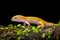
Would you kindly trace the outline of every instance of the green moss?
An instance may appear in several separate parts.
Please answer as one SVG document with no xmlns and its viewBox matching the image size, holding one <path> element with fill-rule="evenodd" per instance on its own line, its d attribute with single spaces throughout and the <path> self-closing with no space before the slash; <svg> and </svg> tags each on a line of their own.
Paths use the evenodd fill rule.
<svg viewBox="0 0 60 40">
<path fill-rule="evenodd" d="M 21 30 L 17 31 L 17 33 L 18 35 L 22 34 Z"/>
<path fill-rule="evenodd" d="M 46 34 L 44 32 L 42 35 L 42 38 L 45 38 Z"/>
<path fill-rule="evenodd" d="M 0 30 L 4 30 L 4 28 L 0 28 Z"/>
<path fill-rule="evenodd" d="M 34 38 L 33 40 L 35 40 Z"/>
<path fill-rule="evenodd" d="M 56 26 L 53 26 L 53 28 L 56 28 Z"/>
<path fill-rule="evenodd" d="M 17 32 L 17 35 L 21 35 L 28 36 L 30 35 L 28 33 L 32 30 L 28 29 L 29 28 L 25 26 L 26 28 L 27 29 L 23 29 L 21 24 L 19 24 L 15 27 L 19 27 L 15 30 L 13 31 Z M 33 31 L 33 32 L 38 33 L 38 32 L 42 32 L 42 29 L 38 29 L 41 27 L 39 26 L 36 27 L 32 25 L 30 26 Z M 49 30 L 47 36 L 49 40 L 51 37 L 51 31 Z M 59 20 L 58 24 L 54 24 L 54 29 L 56 26 L 60 26 L 60 22 Z M 6 29 L 13 27 L 13 25 L 11 24 L 9 24 L 8 27 L 5 28 Z M 45 38 L 46 36 L 46 34 L 44 32 L 42 35 L 42 38 Z M 18 36 L 17 40 L 21 40 L 20 36 L 19 38 Z M 13 33 L 8 31 L 8 34 L 12 34 Z M 59 38 L 57 35 L 56 39 L 58 40 Z M 0 30 L 4 30 L 4 28 L 1 28 L 0 29 Z M 35 40 L 34 38 L 33 40 Z"/>
<path fill-rule="evenodd" d="M 60 23 L 60 19 L 58 23 L 59 25 Z"/>
<path fill-rule="evenodd" d="M 7 29 L 8 29 L 8 27 L 4 28 Z"/>
<path fill-rule="evenodd" d="M 13 27 L 13 24 L 9 24 L 8 27 Z"/>
<path fill-rule="evenodd" d="M 33 32 L 38 33 L 38 29 L 34 26 L 32 28 Z"/>
<path fill-rule="evenodd" d="M 56 27 L 60 26 L 60 19 L 59 22 L 56 24 L 53 25 Z"/>
<path fill-rule="evenodd" d="M 27 33 L 24 35 L 28 37 L 30 35 Z"/>
<path fill-rule="evenodd" d="M 21 31 L 24 33 L 28 31 L 26 30 Z"/>
<path fill-rule="evenodd" d="M 27 31 L 28 30 L 23 30 L 22 33 L 23 36 Z"/>
<path fill-rule="evenodd" d="M 20 35 L 17 39 L 17 40 L 21 40 Z"/>
<path fill-rule="evenodd" d="M 36 29 L 32 32 L 38 33 L 38 29 Z"/>
<path fill-rule="evenodd" d="M 8 31 L 7 34 L 11 35 L 13 32 Z"/>
<path fill-rule="evenodd" d="M 38 25 L 37 27 L 39 30 L 40 26 L 40 25 Z"/>
<path fill-rule="evenodd" d="M 51 35 L 48 35 L 48 39 L 52 38 L 51 37 Z"/>
<path fill-rule="evenodd" d="M 51 31 L 49 29 L 48 34 L 48 39 L 52 38 L 51 37 Z"/>
<path fill-rule="evenodd" d="M 34 25 L 29 26 L 32 28 L 33 26 Z"/>
<path fill-rule="evenodd" d="M 59 40 L 59 38 L 60 37 L 56 36 L 56 40 Z"/>
<path fill-rule="evenodd" d="M 56 27 L 60 26 L 60 24 L 54 24 L 55 28 Z"/>
<path fill-rule="evenodd" d="M 23 25 L 19 24 L 17 26 L 19 29 L 23 27 L 21 26 Z"/>
<path fill-rule="evenodd" d="M 43 30 L 39 29 L 40 32 L 43 32 L 41 31 Z"/>
<path fill-rule="evenodd" d="M 29 34 L 29 32 L 32 30 L 27 30 Z"/>
<path fill-rule="evenodd" d="M 35 30 L 37 28 L 34 26 L 32 26 L 32 30 Z"/>
<path fill-rule="evenodd" d="M 51 35 L 51 31 L 49 29 L 48 34 L 49 35 Z"/>
</svg>

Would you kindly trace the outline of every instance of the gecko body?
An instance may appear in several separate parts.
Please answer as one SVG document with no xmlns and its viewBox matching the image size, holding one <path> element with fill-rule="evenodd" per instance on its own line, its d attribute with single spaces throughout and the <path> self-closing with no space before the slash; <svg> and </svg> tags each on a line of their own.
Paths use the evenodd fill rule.
<svg viewBox="0 0 60 40">
<path fill-rule="evenodd" d="M 48 22 L 38 17 L 34 17 L 28 16 L 18 15 L 16 15 L 12 17 L 11 20 L 11 21 L 20 22 L 24 22 L 25 25 L 25 23 L 28 24 L 28 28 L 30 28 L 30 24 L 36 24 L 41 27 L 43 27 L 41 28 L 45 27 L 45 25 L 51 26 L 55 23 Z"/>
</svg>

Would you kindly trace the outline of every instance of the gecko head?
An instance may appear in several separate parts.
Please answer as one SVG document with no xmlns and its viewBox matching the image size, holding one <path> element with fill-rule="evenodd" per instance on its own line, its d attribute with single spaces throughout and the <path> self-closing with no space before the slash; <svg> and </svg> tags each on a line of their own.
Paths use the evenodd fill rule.
<svg viewBox="0 0 60 40">
<path fill-rule="evenodd" d="M 11 20 L 11 21 L 15 21 L 24 20 L 25 16 L 21 15 L 16 15 L 12 17 Z"/>
</svg>

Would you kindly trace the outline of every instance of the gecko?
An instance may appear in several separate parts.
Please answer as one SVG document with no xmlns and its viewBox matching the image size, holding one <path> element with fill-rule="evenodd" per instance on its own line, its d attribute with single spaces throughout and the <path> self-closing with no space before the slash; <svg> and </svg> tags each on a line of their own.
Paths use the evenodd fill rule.
<svg viewBox="0 0 60 40">
<path fill-rule="evenodd" d="M 26 22 L 27 26 L 28 24 L 28 28 L 30 28 L 30 24 L 36 24 L 41 27 L 44 28 L 46 26 L 44 25 L 53 26 L 54 23 L 50 22 L 48 22 L 44 20 L 43 19 L 38 17 L 28 16 L 18 15 L 16 15 L 12 17 L 11 20 L 11 21 L 20 22 L 24 22 L 24 26 Z"/>
</svg>

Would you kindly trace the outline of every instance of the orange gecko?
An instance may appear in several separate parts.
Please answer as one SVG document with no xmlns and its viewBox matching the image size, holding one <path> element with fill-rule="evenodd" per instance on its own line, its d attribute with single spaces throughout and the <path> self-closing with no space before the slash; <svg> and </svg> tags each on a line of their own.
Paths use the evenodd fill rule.
<svg viewBox="0 0 60 40">
<path fill-rule="evenodd" d="M 48 22 L 38 17 L 26 16 L 20 15 L 16 15 L 12 17 L 11 20 L 11 21 L 20 22 L 24 22 L 24 26 L 26 22 L 27 26 L 28 24 L 28 28 L 30 28 L 30 24 L 36 24 L 41 27 L 44 28 L 46 24 L 48 26 L 53 26 L 54 23 Z"/>
</svg>

